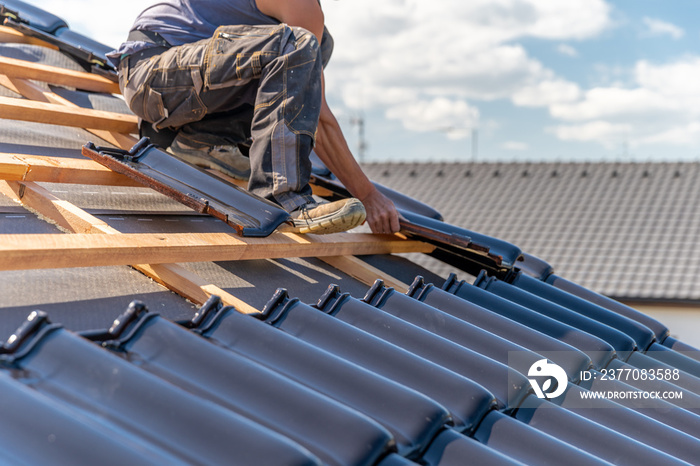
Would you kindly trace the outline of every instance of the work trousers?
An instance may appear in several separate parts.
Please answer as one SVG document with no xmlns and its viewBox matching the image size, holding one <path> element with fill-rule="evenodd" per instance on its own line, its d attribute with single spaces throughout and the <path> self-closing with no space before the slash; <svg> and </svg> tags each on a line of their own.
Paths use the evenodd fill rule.
<svg viewBox="0 0 700 466">
<path fill-rule="evenodd" d="M 309 156 L 314 144 L 322 100 L 321 76 L 322 64 L 319 43 L 314 35 L 302 28 L 292 28 L 282 24 L 270 26 L 221 26 L 212 38 L 169 48 L 155 47 L 138 52 L 122 60 L 119 71 L 122 93 L 131 110 L 157 130 L 167 128 L 177 130 L 179 142 L 193 146 L 250 143 L 251 175 L 248 188 L 251 192 L 275 202 L 290 211 L 313 200 L 309 183 L 311 168 Z"/>
</svg>

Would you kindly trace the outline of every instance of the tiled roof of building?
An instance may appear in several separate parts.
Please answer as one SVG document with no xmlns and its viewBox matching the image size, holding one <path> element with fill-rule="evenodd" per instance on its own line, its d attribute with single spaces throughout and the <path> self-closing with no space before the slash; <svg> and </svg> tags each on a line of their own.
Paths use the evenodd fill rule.
<svg viewBox="0 0 700 466">
<path fill-rule="evenodd" d="M 552 163 L 386 163 L 368 164 L 364 167 L 374 180 L 430 204 L 442 213 L 447 222 L 505 240 L 517 245 L 524 251 L 547 261 L 558 274 L 600 293 L 620 299 L 675 301 L 697 301 L 700 297 L 700 187 L 700 162 L 656 163 Z M 447 270 L 437 265 L 438 273 Z"/>
<path fill-rule="evenodd" d="M 0 338 L 0 462 L 11 464 L 158 464 L 402 465 L 525 464 L 694 464 L 700 457 L 700 357 L 697 350 L 669 336 L 669 329 L 662 323 L 552 273 L 512 244 L 497 241 L 471 225 L 469 231 L 426 217 L 421 227 L 442 234 L 429 237 L 421 228 L 403 231 L 411 240 L 352 232 L 322 238 L 276 233 L 262 239 L 241 237 L 220 220 L 198 213 L 149 188 L 141 187 L 81 156 L 80 149 L 86 142 L 122 146 L 133 137 L 119 132 L 69 126 L 56 115 L 81 119 L 95 109 L 130 116 L 119 97 L 36 82 L 14 75 L 20 67 L 5 57 L 77 70 L 82 67 L 41 43 L 0 45 L 0 105 L 10 113 L 0 113 Z M 468 281 L 430 271 L 411 259 L 385 252 L 388 247 L 434 254 L 467 271 L 485 267 Z M 489 186 L 480 175 L 481 189 L 503 200 L 486 211 L 496 215 L 524 197 L 506 188 L 513 182 Z M 24 42 L 32 31 L 2 26 L 0 39 Z M 548 234 L 547 226 L 519 216 L 521 227 Z M 425 192 L 434 192 L 435 178 L 416 171 Z M 373 178 L 389 185 L 392 167 Z M 0 0 L 0 7 L 22 8 L 21 1 Z M 590 397 L 611 392 L 617 394 L 613 400 Z M 683 394 L 658 400 L 652 393 Z"/>
</svg>

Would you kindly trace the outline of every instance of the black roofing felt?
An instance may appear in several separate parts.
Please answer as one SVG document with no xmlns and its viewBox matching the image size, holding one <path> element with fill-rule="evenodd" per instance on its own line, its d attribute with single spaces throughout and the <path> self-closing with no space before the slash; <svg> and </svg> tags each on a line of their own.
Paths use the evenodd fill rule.
<svg viewBox="0 0 700 466">
<path fill-rule="evenodd" d="M 472 235 L 504 253 L 504 267 L 492 276 L 482 273 L 469 282 L 416 265 L 414 257 L 374 256 L 364 259 L 379 270 L 411 285 L 405 295 L 379 282 L 370 287 L 315 258 L 193 263 L 185 266 L 206 280 L 261 310 L 261 314 L 245 315 L 213 298 L 199 308 L 126 266 L 0 272 L 0 337 L 7 341 L 0 349 L 0 461 L 10 464 L 328 464 L 332 465 L 595 464 L 700 464 L 700 352 L 672 338 L 666 325 L 553 274 L 548 264 L 520 254 L 522 248 L 476 232 Z M 149 189 L 41 183 L 49 191 L 91 213 L 121 232 L 227 232 L 225 223 L 193 212 Z M 1 120 L 0 151 L 77 158 L 80 146 L 95 138 L 82 130 Z M 0 234 L 66 233 L 0 195 Z M 565 375 L 566 393 L 554 399 L 539 399 L 529 380 L 544 361 L 559 365 Z M 35 46 L 2 45 L 0 53 L 80 69 L 62 54 Z M 581 397 L 599 389 L 633 393 L 680 390 L 684 396 L 675 400 L 589 399 Z M 679 376 L 654 380 L 601 381 L 602 375 L 613 369 L 632 372 L 643 368 Z M 87 107 L 125 109 L 119 98 L 54 89 Z M 452 264 L 470 271 L 475 266 L 461 249 Z M 435 181 L 416 176 L 416 184 L 428 191 Z M 527 223 L 533 235 L 546 226 Z"/>
</svg>

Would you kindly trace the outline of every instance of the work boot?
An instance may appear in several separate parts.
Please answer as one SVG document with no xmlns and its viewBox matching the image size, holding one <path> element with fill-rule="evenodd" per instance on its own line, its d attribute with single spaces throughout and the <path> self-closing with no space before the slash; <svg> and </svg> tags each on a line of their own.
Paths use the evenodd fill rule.
<svg viewBox="0 0 700 466">
<path fill-rule="evenodd" d="M 365 208 L 359 200 L 354 198 L 349 198 L 329 203 L 318 203 L 314 202 L 304 205 L 290 213 L 293 225 L 284 224 L 280 227 L 278 231 L 300 233 L 327 234 L 347 231 L 361 224 L 366 218 Z"/>
<path fill-rule="evenodd" d="M 179 159 L 202 168 L 214 169 L 234 178 L 240 180 L 249 180 L 251 171 L 249 158 L 243 155 L 237 146 L 228 145 L 220 146 L 208 146 L 194 147 L 182 143 L 176 138 L 167 151 Z"/>
</svg>

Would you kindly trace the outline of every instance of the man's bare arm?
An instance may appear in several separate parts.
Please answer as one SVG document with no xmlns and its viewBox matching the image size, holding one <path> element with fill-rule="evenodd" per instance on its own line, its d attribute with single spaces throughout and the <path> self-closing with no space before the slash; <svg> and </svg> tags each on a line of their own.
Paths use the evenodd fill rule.
<svg viewBox="0 0 700 466">
<path fill-rule="evenodd" d="M 367 220 L 374 233 L 393 233 L 399 230 L 398 214 L 392 202 L 379 192 L 366 176 L 352 154 L 340 127 L 325 98 L 325 81 L 322 76 L 323 94 L 321 111 L 316 141 L 315 150 L 322 162 L 334 173 L 350 192 L 354 196 L 362 201 L 367 211 Z M 301 27 L 313 33 L 320 43 L 322 39 L 324 26 L 324 16 L 318 0 L 256 0 L 260 11 L 289 25 Z"/>
</svg>

